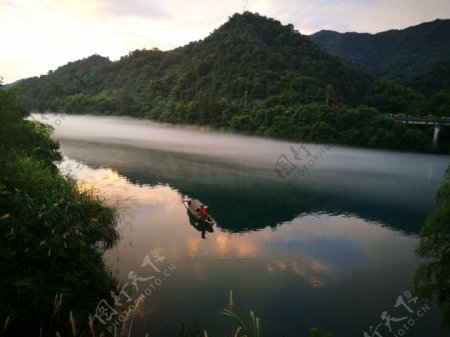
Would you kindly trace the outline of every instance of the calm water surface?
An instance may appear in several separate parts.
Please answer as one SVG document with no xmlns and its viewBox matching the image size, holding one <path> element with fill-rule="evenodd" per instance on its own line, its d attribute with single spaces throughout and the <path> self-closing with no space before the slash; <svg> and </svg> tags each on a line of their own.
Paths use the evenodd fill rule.
<svg viewBox="0 0 450 337">
<path fill-rule="evenodd" d="M 168 126 L 126 118 L 46 115 L 46 121 L 55 127 L 54 137 L 59 140 L 66 159 L 60 169 L 70 172 L 105 196 L 109 202 L 117 204 L 121 210 L 120 230 L 122 237 L 119 245 L 106 254 L 106 261 L 112 272 L 124 283 L 136 280 L 135 287 L 129 284 L 127 290 L 134 299 L 154 287 L 135 312 L 130 336 L 176 336 L 183 322 L 190 324 L 197 319 L 210 335 L 231 335 L 231 322 L 217 312 L 229 305 L 229 292 L 233 292 L 233 310 L 242 314 L 253 308 L 261 319 L 263 336 L 307 336 L 309 327 L 313 326 L 332 331 L 335 337 L 371 335 L 370 328 L 385 322 L 380 318 L 384 311 L 397 320 L 391 322 L 392 332 L 383 324 L 378 329 L 381 336 L 395 336 L 406 322 L 405 317 L 414 319 L 413 325 L 403 330 L 405 336 L 446 336 L 439 326 L 439 310 L 434 306 L 419 318 L 416 313 L 425 303 L 405 302 L 414 313 L 410 313 L 405 306 L 394 306 L 400 295 L 407 302 L 405 291 L 412 289 L 412 278 L 419 261 L 414 254 L 420 228 L 429 213 L 435 207 L 433 196 L 449 162 L 448 156 L 403 153 L 332 146 L 325 151 L 323 145 L 305 144 L 306 148 L 312 155 L 322 151 L 320 158 L 297 180 L 291 179 L 296 169 L 284 180 L 273 168 L 281 154 L 299 168 L 308 163 L 307 152 L 303 151 L 296 161 L 290 147 L 298 149 L 298 144 L 212 132 L 207 130 Z M 205 232 L 190 219 L 181 201 L 184 196 L 198 198 L 209 206 L 210 213 L 218 223 L 213 232 Z M 166 259 L 154 262 L 159 271 L 150 266 L 141 267 L 145 257 L 153 251 Z"/>
</svg>

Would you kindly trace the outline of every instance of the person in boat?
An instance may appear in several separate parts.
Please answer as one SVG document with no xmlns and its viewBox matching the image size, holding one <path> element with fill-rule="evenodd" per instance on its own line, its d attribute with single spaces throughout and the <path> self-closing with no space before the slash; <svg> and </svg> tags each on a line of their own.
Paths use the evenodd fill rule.
<svg viewBox="0 0 450 337">
<path fill-rule="evenodd" d="M 208 215 L 207 212 L 207 207 L 203 205 L 201 208 L 201 216 L 203 220 L 206 220 Z"/>
</svg>

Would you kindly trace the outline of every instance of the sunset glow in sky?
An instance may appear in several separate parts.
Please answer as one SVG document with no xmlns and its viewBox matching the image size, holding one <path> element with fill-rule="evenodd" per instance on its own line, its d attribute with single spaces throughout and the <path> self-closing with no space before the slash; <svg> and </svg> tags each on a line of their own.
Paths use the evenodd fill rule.
<svg viewBox="0 0 450 337">
<path fill-rule="evenodd" d="M 280 20 L 284 24 L 292 23 L 302 34 L 310 34 L 325 28 L 342 32 L 353 31 L 374 33 L 391 29 L 400 29 L 438 18 L 445 19 L 450 17 L 450 0 L 259 0 L 231 0 L 218 2 L 201 0 L 188 1 L 172 0 L 159 1 L 143 0 L 0 0 L 0 76 L 4 76 L 4 82 L 9 83 L 22 78 L 41 75 L 69 62 L 96 54 L 107 56 L 112 60 L 116 60 L 130 51 L 137 49 L 157 47 L 162 50 L 168 50 L 204 38 L 236 12 L 242 12 L 244 9 Z"/>
</svg>

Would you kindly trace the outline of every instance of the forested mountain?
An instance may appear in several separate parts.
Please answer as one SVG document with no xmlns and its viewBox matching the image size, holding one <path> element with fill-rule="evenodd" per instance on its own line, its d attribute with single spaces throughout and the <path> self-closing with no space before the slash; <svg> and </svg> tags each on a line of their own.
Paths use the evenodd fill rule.
<svg viewBox="0 0 450 337">
<path fill-rule="evenodd" d="M 309 36 L 312 40 L 332 54 L 339 56 L 348 63 L 369 71 L 373 75 L 386 77 L 391 79 L 403 81 L 411 80 L 415 77 L 431 71 L 436 67 L 450 61 L 450 20 L 437 20 L 432 22 L 424 23 L 401 30 L 391 30 L 375 34 L 361 33 L 340 33 L 324 30 Z"/>
<path fill-rule="evenodd" d="M 435 93 L 442 90 L 450 90 L 450 59 L 447 63 L 443 63 L 437 66 L 430 71 L 423 74 L 417 76 L 411 80 L 405 84 L 415 89 L 418 91 L 430 96 Z"/>
<path fill-rule="evenodd" d="M 363 72 L 347 66 L 337 57 L 322 49 L 307 37 L 297 32 L 291 24 L 283 25 L 278 21 L 252 13 L 234 14 L 228 21 L 204 39 L 170 51 L 150 50 L 136 50 L 114 62 L 97 55 L 65 65 L 46 75 L 21 81 L 18 86 L 20 96 L 25 105 L 32 110 L 124 115 L 167 122 L 205 125 L 271 137 L 309 141 L 324 141 L 379 147 L 426 150 L 431 142 L 429 134 L 417 129 L 409 129 L 383 117 L 376 109 L 384 113 L 424 114 L 427 110 L 427 102 L 424 96 L 411 89 L 383 79 L 375 79 Z M 374 108 L 363 107 L 356 108 L 360 105 L 367 105 Z"/>
<path fill-rule="evenodd" d="M 420 75 L 407 82 L 406 85 L 427 96 L 428 106 L 430 111 L 437 115 L 448 116 L 450 115 L 450 60 L 449 62 L 441 64 L 425 74 Z"/>
<path fill-rule="evenodd" d="M 61 67 L 45 76 L 28 80 L 20 84 L 21 94 L 27 106 L 36 109 L 62 109 L 77 112 L 121 113 L 124 109 L 133 115 L 157 118 L 167 106 L 176 105 L 190 122 L 205 121 L 210 117 L 219 118 L 224 106 L 270 99 L 275 102 L 290 102 L 301 103 L 324 102 L 327 96 L 335 101 L 350 104 L 362 103 L 369 89 L 370 79 L 366 74 L 345 67 L 339 59 L 323 51 L 308 38 L 296 32 L 292 25 L 282 26 L 280 22 L 250 13 L 235 16 L 205 39 L 168 52 L 153 50 L 137 50 L 113 63 L 97 55 Z M 202 116 L 198 114 L 210 110 L 215 116 Z M 195 112 L 190 116 L 189 111 Z"/>
</svg>

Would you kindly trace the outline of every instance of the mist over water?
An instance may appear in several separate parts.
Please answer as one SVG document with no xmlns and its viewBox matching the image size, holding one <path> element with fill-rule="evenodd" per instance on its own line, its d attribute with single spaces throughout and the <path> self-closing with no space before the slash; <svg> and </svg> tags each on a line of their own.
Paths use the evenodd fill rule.
<svg viewBox="0 0 450 337">
<path fill-rule="evenodd" d="M 66 116 L 59 126 L 55 126 L 55 137 L 59 139 L 82 139 L 88 141 L 93 141 L 127 145 L 132 145 L 136 147 L 186 153 L 218 158 L 240 160 L 250 165 L 257 164 L 261 161 L 266 162 L 273 156 L 279 155 L 279 149 L 273 142 L 244 136 L 227 134 L 211 131 L 205 128 L 200 133 L 198 128 L 158 124 L 150 121 L 140 120 L 124 117 L 71 116 Z M 59 115 L 49 115 L 48 118 L 56 120 Z"/>
<path fill-rule="evenodd" d="M 56 115 L 45 115 L 48 123 L 55 128 L 54 136 L 58 139 L 70 139 L 105 143 L 129 145 L 135 147 L 176 152 L 237 161 L 242 165 L 273 169 L 276 160 L 282 153 L 289 153 L 292 143 L 234 134 L 226 134 L 209 130 L 205 128 L 201 129 L 194 127 L 166 125 L 144 120 L 140 120 L 124 117 L 72 116 L 64 115 L 64 119 Z M 448 161 L 448 156 L 438 156 L 406 153 L 391 151 L 374 151 L 337 146 L 333 146 L 333 150 L 321 164 L 314 168 L 314 171 L 359 172 L 374 175 L 383 175 L 387 177 L 394 172 L 403 169 L 402 175 L 406 177 L 418 177 L 429 180 L 440 180 L 442 176 L 442 165 Z M 318 152 L 324 145 L 307 144 L 308 148 L 312 153 Z M 39 115 L 34 115 L 39 119 Z M 403 170 L 408 166 L 408 170 Z"/>
<path fill-rule="evenodd" d="M 229 191 L 233 194 L 246 193 L 245 200 L 241 201 L 242 206 L 234 205 L 234 209 L 243 208 L 247 202 L 261 200 L 261 204 L 273 203 L 274 207 L 282 208 L 293 202 L 304 203 L 319 198 L 323 199 L 310 210 L 308 205 L 298 211 L 307 211 L 338 213 L 350 213 L 373 219 L 383 219 L 392 214 L 391 209 L 399 209 L 406 221 L 399 220 L 394 226 L 400 228 L 408 226 L 414 231 L 418 230 L 429 212 L 434 206 L 434 192 L 442 179 L 449 157 L 389 151 L 360 149 L 332 145 L 326 152 L 322 144 L 305 144 L 310 153 L 325 152 L 311 168 L 307 165 L 310 158 L 304 157 L 295 161 L 291 148 L 300 144 L 216 132 L 189 127 L 165 125 L 123 117 L 71 116 L 46 115 L 47 122 L 55 127 L 54 136 L 62 142 L 63 150 L 70 157 L 97 166 L 111 166 L 131 178 L 146 184 L 166 183 L 193 197 L 207 196 L 211 193 L 218 195 Z M 303 176 L 291 180 L 296 171 L 283 180 L 275 171 L 275 165 L 279 157 L 283 154 L 300 169 L 306 166 Z"/>
<path fill-rule="evenodd" d="M 372 325 L 378 325 L 382 311 L 391 311 L 392 315 L 405 314 L 391 310 L 397 296 L 411 287 L 414 270 L 419 262 L 414 253 L 418 233 L 427 216 L 435 206 L 434 193 L 442 178 L 450 157 L 353 148 L 331 145 L 325 152 L 323 144 L 303 144 L 310 153 L 323 155 L 301 176 L 283 178 L 273 169 L 282 154 L 299 170 L 311 159 L 303 154 L 297 161 L 291 148 L 298 149 L 300 144 L 217 132 L 196 128 L 164 125 L 130 118 L 45 115 L 46 122 L 55 127 L 54 137 L 60 141 L 62 151 L 67 157 L 62 167 L 95 188 L 111 202 L 120 204 L 124 211 L 120 226 L 122 242 L 107 254 L 108 265 L 120 279 L 126 282 L 130 270 L 138 271 L 143 258 L 149 250 L 156 249 L 178 268 L 146 301 L 135 323 L 135 335 L 173 335 L 179 331 L 181 321 L 189 323 L 198 318 L 211 334 L 223 334 L 229 330 L 229 321 L 216 315 L 217 311 L 225 307 L 229 290 L 233 290 L 238 313 L 253 308 L 263 319 L 265 336 L 306 336 L 309 327 L 317 326 L 331 330 L 334 336 L 360 336 Z M 180 200 L 185 196 L 197 198 L 206 204 L 219 225 L 203 239 L 201 233 L 188 216 Z M 440 334 L 438 312 L 435 308 L 407 334 L 418 337 L 431 332 Z"/>
</svg>

